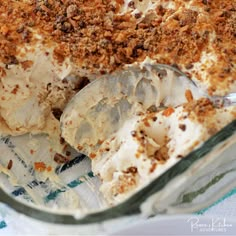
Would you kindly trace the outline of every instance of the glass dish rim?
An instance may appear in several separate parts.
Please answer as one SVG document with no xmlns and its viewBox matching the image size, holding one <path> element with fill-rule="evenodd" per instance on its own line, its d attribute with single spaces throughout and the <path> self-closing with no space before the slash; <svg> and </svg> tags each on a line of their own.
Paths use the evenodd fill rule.
<svg viewBox="0 0 236 236">
<path fill-rule="evenodd" d="M 75 214 L 67 214 L 63 212 L 54 213 L 51 209 L 42 210 L 42 207 L 38 205 L 32 205 L 26 204 L 20 201 L 15 199 L 3 190 L 0 187 L 0 201 L 10 206 L 9 207 L 18 212 L 33 218 L 50 223 L 69 224 L 76 224 L 80 225 L 86 224 L 99 223 L 108 220 L 114 219 L 120 217 L 128 216 L 138 214 L 141 212 L 140 206 L 146 200 L 154 194 L 160 191 L 172 180 L 177 176 L 184 173 L 188 168 L 198 160 L 202 159 L 207 154 L 217 145 L 231 137 L 236 131 L 236 119 L 224 127 L 214 135 L 212 136 L 199 147 L 191 152 L 185 157 L 178 162 L 161 175 L 156 178 L 134 194 L 124 201 L 115 206 L 94 212 L 88 213 L 80 217 Z"/>
</svg>

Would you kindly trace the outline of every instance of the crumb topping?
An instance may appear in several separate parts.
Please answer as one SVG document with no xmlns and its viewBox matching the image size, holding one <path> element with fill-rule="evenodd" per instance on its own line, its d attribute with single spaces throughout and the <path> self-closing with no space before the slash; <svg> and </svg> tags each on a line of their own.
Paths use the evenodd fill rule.
<svg viewBox="0 0 236 236">
<path fill-rule="evenodd" d="M 174 8 L 165 7 L 165 0 L 156 1 L 156 7 L 141 18 L 142 12 L 132 15 L 130 11 L 122 15 L 118 14 L 123 2 L 118 0 L 96 0 L 92 1 L 78 0 L 39 0 L 11 1 L 0 1 L 0 60 L 7 65 L 18 64 L 18 47 L 22 45 L 33 44 L 37 41 L 37 37 L 33 37 L 35 32 L 41 35 L 44 44 L 58 43 L 54 51 L 54 56 L 60 64 L 66 57 L 70 56 L 73 63 L 87 70 L 102 74 L 113 71 L 127 64 L 142 60 L 147 56 L 161 63 L 178 65 L 182 70 L 191 71 L 190 75 L 196 73 L 197 79 L 201 80 L 201 74 L 191 70 L 194 63 L 199 62 L 203 51 L 213 50 L 219 61 L 209 68 L 205 69 L 210 80 L 209 93 L 213 93 L 218 88 L 228 88 L 234 81 L 236 73 L 235 65 L 236 57 L 235 41 L 236 37 L 236 2 L 230 0 L 222 1 L 218 0 L 212 1 L 193 0 L 190 2 L 181 0 L 173 1 Z M 130 1 L 129 10 L 135 9 L 135 5 Z"/>
<path fill-rule="evenodd" d="M 194 100 L 191 102 L 185 103 L 183 106 L 185 113 L 186 111 L 188 115 L 187 116 L 188 118 L 193 120 L 197 119 L 198 121 L 198 122 L 202 123 L 206 120 L 208 119 L 212 119 L 213 115 L 216 114 L 216 110 L 217 111 L 213 104 L 209 99 L 205 98 L 202 98 L 198 100 Z"/>
</svg>

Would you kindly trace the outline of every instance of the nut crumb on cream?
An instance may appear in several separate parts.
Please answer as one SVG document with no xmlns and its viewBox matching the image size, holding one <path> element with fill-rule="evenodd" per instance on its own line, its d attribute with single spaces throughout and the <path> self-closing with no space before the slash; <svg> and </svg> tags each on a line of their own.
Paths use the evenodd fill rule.
<svg viewBox="0 0 236 236">
<path fill-rule="evenodd" d="M 157 112 L 147 113 L 140 116 L 136 116 L 125 122 L 122 128 L 112 135 L 110 139 L 103 143 L 100 148 L 101 152 L 97 151 L 97 156 L 92 161 L 92 169 L 95 174 L 98 174 L 102 181 L 101 191 L 110 204 L 116 204 L 122 201 L 146 185 L 152 180 L 160 175 L 183 158 L 193 150 L 199 147 L 209 138 L 215 134 L 227 124 L 236 118 L 236 111 L 235 107 L 219 108 L 215 108 L 208 99 L 202 98 L 171 109 L 173 111 L 166 116 L 165 110 Z"/>
</svg>

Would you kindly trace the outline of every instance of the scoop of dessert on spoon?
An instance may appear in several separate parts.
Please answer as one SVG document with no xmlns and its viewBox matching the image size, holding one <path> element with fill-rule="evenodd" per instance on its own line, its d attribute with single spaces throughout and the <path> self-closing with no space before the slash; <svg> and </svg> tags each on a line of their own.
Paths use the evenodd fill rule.
<svg viewBox="0 0 236 236">
<path fill-rule="evenodd" d="M 123 70 L 96 80 L 88 85 L 74 96 L 65 109 L 61 117 L 61 125 L 62 137 L 72 146 L 78 151 L 87 155 L 97 151 L 103 141 L 122 127 L 126 121 L 134 115 L 149 110 L 155 110 L 162 109 L 166 107 L 175 107 L 186 102 L 190 99 L 198 99 L 204 97 L 208 98 L 217 106 L 223 106 L 234 105 L 236 101 L 236 95 L 232 94 L 222 97 L 210 97 L 202 91 L 182 72 L 176 68 L 163 64 L 146 64 L 142 67 L 136 66 L 131 66 Z"/>
</svg>

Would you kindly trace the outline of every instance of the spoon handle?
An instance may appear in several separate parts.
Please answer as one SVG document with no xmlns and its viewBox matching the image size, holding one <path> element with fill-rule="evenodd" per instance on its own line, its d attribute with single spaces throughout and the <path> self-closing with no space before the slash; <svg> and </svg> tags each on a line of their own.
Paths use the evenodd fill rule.
<svg viewBox="0 0 236 236">
<path fill-rule="evenodd" d="M 229 94 L 224 97 L 225 103 L 225 105 L 236 105 L 236 93 L 232 93 L 230 94 Z"/>
<path fill-rule="evenodd" d="M 210 96 L 209 98 L 216 106 L 217 107 L 234 106 L 236 105 L 236 93 L 232 92 L 234 93 L 230 93 L 224 96 Z M 196 83 L 193 80 L 189 79 L 187 75 L 179 69 L 176 67 L 164 64 L 155 64 L 160 68 L 165 68 L 174 71 L 178 74 L 184 79 L 184 78 L 188 78 L 189 81 L 196 87 L 197 87 Z"/>
<path fill-rule="evenodd" d="M 236 93 L 232 93 L 228 94 L 224 96 L 216 96 L 210 97 L 210 98 L 217 107 L 235 106 L 236 104 Z"/>
</svg>

